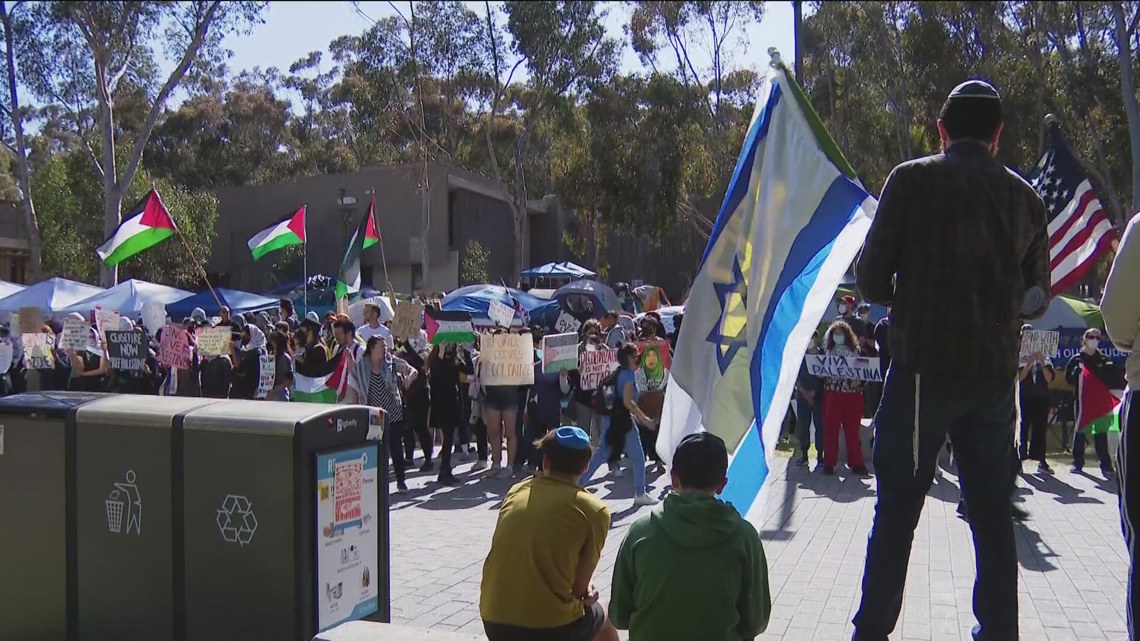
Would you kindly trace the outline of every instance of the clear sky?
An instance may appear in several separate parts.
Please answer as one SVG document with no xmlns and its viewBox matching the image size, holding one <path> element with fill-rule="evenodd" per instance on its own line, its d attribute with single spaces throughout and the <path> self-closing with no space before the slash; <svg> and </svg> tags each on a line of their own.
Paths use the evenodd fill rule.
<svg viewBox="0 0 1140 641">
<path fill-rule="evenodd" d="M 228 64 L 234 73 L 244 69 L 277 67 L 285 72 L 290 64 L 315 50 L 327 51 L 328 44 L 338 36 L 361 33 L 371 25 L 369 18 L 375 20 L 396 14 L 389 2 L 361 2 L 359 14 L 351 2 L 277 1 L 269 2 L 264 24 L 257 26 L 249 36 L 229 38 L 226 44 L 235 54 Z M 774 45 L 789 63 L 793 58 L 793 15 L 791 2 L 766 2 L 765 16 L 761 24 L 748 30 L 747 41 L 736 49 L 735 58 L 745 66 L 758 69 L 768 62 L 767 48 Z M 629 9 L 621 3 L 607 3 L 607 27 L 610 35 L 625 43 L 622 70 L 626 72 L 642 71 L 641 65 L 623 33 L 623 27 L 628 23 Z M 694 54 L 696 66 L 706 66 L 710 56 L 702 52 Z M 484 2 L 467 2 L 477 13 L 484 13 Z M 407 2 L 398 2 L 397 7 L 406 12 Z"/>
</svg>

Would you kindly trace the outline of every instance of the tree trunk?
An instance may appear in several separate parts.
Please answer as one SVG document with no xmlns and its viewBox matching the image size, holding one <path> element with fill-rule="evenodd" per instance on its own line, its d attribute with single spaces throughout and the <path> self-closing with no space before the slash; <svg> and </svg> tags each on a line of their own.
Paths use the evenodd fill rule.
<svg viewBox="0 0 1140 641">
<path fill-rule="evenodd" d="M 421 274 L 421 281 L 420 288 L 429 290 L 431 285 L 430 270 L 430 225 L 431 221 L 430 200 L 430 185 L 428 173 L 428 165 L 425 160 L 423 167 L 421 186 L 421 228 L 420 232 L 421 238 L 420 246 Z"/>
<path fill-rule="evenodd" d="M 101 153 L 104 202 L 104 238 L 109 238 L 115 231 L 121 221 L 121 205 L 123 188 L 119 185 L 115 148 L 114 117 L 112 99 L 107 88 L 105 71 L 106 65 L 97 60 L 95 64 L 97 88 L 97 99 L 99 104 L 102 145 Z M 111 267 L 100 261 L 99 285 L 107 289 L 117 284 L 118 272 L 117 266 Z"/>
<path fill-rule="evenodd" d="M 1121 2 L 1113 2 L 1111 6 L 1115 25 L 1114 31 L 1118 50 L 1118 59 L 1120 70 L 1122 95 L 1128 124 L 1131 155 L 1131 211 L 1136 211 L 1140 205 L 1140 105 L 1138 105 L 1132 62 L 1131 39 L 1126 22 L 1123 6 Z"/>
<path fill-rule="evenodd" d="M 524 231 L 526 218 L 528 214 L 528 198 L 524 170 L 524 159 L 529 143 L 531 122 L 524 122 L 522 131 L 516 140 L 514 164 L 514 213 L 515 263 L 514 277 L 519 278 L 524 268 L 525 254 L 525 244 Z"/>
<path fill-rule="evenodd" d="M 10 16 L 5 2 L 0 2 L 0 19 L 4 27 L 7 59 L 7 76 L 10 101 L 10 114 L 15 137 L 19 187 L 21 192 L 25 227 L 28 239 L 30 258 L 31 281 L 37 282 L 43 279 L 42 252 L 41 239 L 30 186 L 30 172 L 28 164 L 22 117 L 20 106 L 14 54 L 14 38 Z"/>
</svg>

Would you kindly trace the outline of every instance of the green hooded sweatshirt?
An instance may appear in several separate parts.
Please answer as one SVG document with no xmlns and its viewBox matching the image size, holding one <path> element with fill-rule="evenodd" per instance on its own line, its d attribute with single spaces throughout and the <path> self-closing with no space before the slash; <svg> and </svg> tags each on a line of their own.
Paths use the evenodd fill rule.
<svg viewBox="0 0 1140 641">
<path fill-rule="evenodd" d="M 728 504 L 706 494 L 692 493 L 672 493 L 648 515 L 633 523 L 618 553 L 613 576 L 609 615 L 616 628 L 630 630 L 629 641 L 738 641 L 754 638 L 767 628 L 771 607 L 766 560 L 757 531 Z"/>
</svg>

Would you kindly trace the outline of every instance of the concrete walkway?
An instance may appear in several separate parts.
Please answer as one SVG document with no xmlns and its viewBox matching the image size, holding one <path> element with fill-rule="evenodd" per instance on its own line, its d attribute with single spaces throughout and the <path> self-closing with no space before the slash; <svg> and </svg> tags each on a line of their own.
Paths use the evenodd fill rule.
<svg viewBox="0 0 1140 641">
<path fill-rule="evenodd" d="M 1033 517 L 1017 527 L 1020 586 L 1021 641 L 1098 640 L 1125 641 L 1123 598 L 1126 582 L 1127 556 L 1121 537 L 1114 486 L 1096 472 L 1072 475 L 1063 461 L 1054 462 L 1055 476 L 1023 475 L 1018 484 L 1022 504 Z M 759 526 L 768 558 L 774 599 L 772 621 L 762 639 L 837 641 L 850 637 L 874 505 L 875 481 L 844 475 L 829 477 L 787 464 L 782 457 L 775 463 L 765 514 Z M 489 547 L 499 503 L 509 481 L 477 481 L 464 463 L 456 471 L 467 484 L 451 489 L 427 482 L 435 475 L 410 476 L 410 493 L 393 497 L 393 621 L 408 626 L 479 634 L 478 598 L 482 564 Z M 974 561 L 969 526 L 956 516 L 957 478 L 945 470 L 931 490 L 915 539 L 902 618 L 892 639 L 947 641 L 969 639 Z M 611 505 L 613 525 L 595 581 L 606 602 L 615 554 L 630 522 L 649 509 L 632 506 L 632 483 L 628 477 L 599 483 L 599 496 Z M 654 494 L 661 495 L 669 479 L 651 477 Z"/>
</svg>

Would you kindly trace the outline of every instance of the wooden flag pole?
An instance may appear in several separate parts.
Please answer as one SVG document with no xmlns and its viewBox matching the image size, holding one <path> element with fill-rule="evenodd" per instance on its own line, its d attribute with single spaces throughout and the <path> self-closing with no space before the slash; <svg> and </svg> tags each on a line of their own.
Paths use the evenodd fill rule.
<svg viewBox="0 0 1140 641">
<path fill-rule="evenodd" d="M 180 229 L 176 227 L 176 233 L 181 240 L 191 259 L 198 268 L 204 281 L 219 307 L 222 307 L 223 305 L 218 295 L 209 280 L 204 267 L 195 254 Z"/>
</svg>

